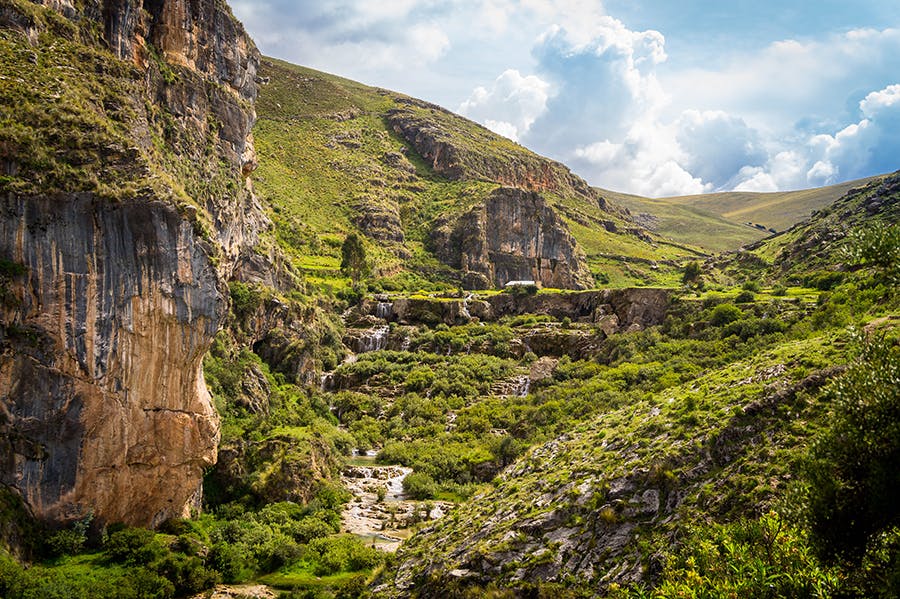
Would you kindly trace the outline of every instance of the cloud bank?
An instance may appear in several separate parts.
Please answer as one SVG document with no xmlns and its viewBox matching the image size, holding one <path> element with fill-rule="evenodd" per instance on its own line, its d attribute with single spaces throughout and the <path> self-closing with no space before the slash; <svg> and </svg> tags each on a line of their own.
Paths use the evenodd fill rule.
<svg viewBox="0 0 900 599">
<path fill-rule="evenodd" d="M 823 185 L 897 169 L 900 146 L 900 81 L 893 57 L 900 55 L 900 30 L 863 28 L 771 41 L 749 51 L 745 47 L 686 64 L 676 58 L 663 30 L 630 28 L 594 0 L 399 0 L 386 3 L 352 0 L 326 2 L 275 0 L 233 0 L 232 6 L 265 51 L 319 68 L 439 102 L 540 153 L 565 162 L 594 185 L 649 196 L 689 194 L 731 189 L 769 191 Z"/>
</svg>

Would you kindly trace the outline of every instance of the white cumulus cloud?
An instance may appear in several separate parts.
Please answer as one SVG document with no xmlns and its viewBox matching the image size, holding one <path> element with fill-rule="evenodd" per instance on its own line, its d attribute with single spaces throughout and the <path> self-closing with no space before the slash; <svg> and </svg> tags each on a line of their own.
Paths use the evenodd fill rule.
<svg viewBox="0 0 900 599">
<path fill-rule="evenodd" d="M 550 91 L 550 84 L 535 75 L 523 76 L 515 69 L 510 69 L 501 74 L 493 83 L 490 89 L 483 87 L 477 87 L 468 99 L 459 106 L 458 113 L 481 122 L 494 131 L 516 141 L 529 130 L 534 122 L 545 110 Z"/>
</svg>

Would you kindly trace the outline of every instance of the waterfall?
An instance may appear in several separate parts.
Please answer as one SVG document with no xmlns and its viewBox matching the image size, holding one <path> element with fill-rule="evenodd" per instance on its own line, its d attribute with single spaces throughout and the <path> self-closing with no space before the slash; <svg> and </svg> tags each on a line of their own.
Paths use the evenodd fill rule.
<svg viewBox="0 0 900 599">
<path fill-rule="evenodd" d="M 333 390 L 334 386 L 334 373 L 330 372 L 326 372 L 321 375 L 320 382 L 320 389 L 323 391 L 329 391 Z"/>
<path fill-rule="evenodd" d="M 468 293 L 462 302 L 460 314 L 468 320 L 471 320 L 471 315 L 468 308 L 469 302 L 472 297 L 472 293 Z"/>
<path fill-rule="evenodd" d="M 393 302 L 378 302 L 375 307 L 375 317 L 389 321 L 393 315 Z"/>
<path fill-rule="evenodd" d="M 387 347 L 388 335 L 391 327 L 383 325 L 368 330 L 359 340 L 358 353 L 363 353 L 382 350 Z"/>
<path fill-rule="evenodd" d="M 515 393 L 514 393 L 516 397 L 525 397 L 529 393 L 530 387 L 530 377 L 526 375 L 517 378 L 516 382 Z"/>
</svg>

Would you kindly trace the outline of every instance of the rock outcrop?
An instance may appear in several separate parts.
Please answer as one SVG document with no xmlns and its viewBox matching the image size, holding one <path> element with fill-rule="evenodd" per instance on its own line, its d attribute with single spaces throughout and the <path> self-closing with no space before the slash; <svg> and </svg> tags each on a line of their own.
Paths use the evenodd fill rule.
<svg viewBox="0 0 900 599">
<path fill-rule="evenodd" d="M 496 135 L 477 124 L 452 114 L 439 106 L 408 98 L 395 98 L 401 107 L 393 109 L 387 113 L 387 124 L 399 135 L 407 141 L 435 172 L 452 180 L 466 180 L 481 179 L 536 192 L 553 192 L 566 195 L 577 194 L 600 204 L 600 208 L 608 208 L 605 200 L 595 193 L 585 181 L 575 175 L 563 164 L 539 156 L 512 142 L 506 142 L 506 147 L 498 147 Z M 468 129 L 461 129 L 461 123 L 468 124 Z"/>
<path fill-rule="evenodd" d="M 258 52 L 222 1 L 94 0 L 74 4 L 65 0 L 47 0 L 26 15 L 7 3 L 0 24 L 20 33 L 22 45 L 60 30 L 58 13 L 71 22 L 64 31 L 103 31 L 104 42 L 117 58 L 107 58 L 92 47 L 97 36 L 73 35 L 67 43 L 80 43 L 99 64 L 107 64 L 133 96 L 106 101 L 97 118 L 118 118 L 111 128 L 130 128 L 134 168 L 121 170 L 134 179 L 111 182 L 126 191 L 113 198 L 80 187 L 42 192 L 41 177 L 7 188 L 0 197 L 0 253 L 4 266 L 0 337 L 0 482 L 17 491 L 36 518 L 59 523 L 93 514 L 97 521 L 151 526 L 186 513 L 198 499 L 203 470 L 216 462 L 218 420 L 203 379 L 202 359 L 222 321 L 226 306 L 224 282 L 254 245 L 257 231 L 265 225 L 245 178 L 255 163 L 250 136 Z M 8 166 L 28 162 L 7 145 L 3 157 Z M 184 188 L 167 195 L 159 180 L 175 181 Z M 147 112 L 114 116 L 123 105 Z M 91 97 L 62 98 L 62 102 L 86 103 Z M 164 145 L 154 145 L 155 130 L 164 135 Z M 75 61 L 68 69 L 88 67 Z M 35 102 L 53 102 L 38 95 Z"/>
<path fill-rule="evenodd" d="M 592 286 L 593 281 L 584 256 L 562 220 L 538 193 L 514 188 L 500 188 L 491 193 L 484 203 L 470 210 L 453 223 L 444 223 L 435 229 L 433 243 L 436 253 L 441 260 L 462 270 L 465 282 L 483 281 L 492 286 L 501 287 L 510 281 L 533 280 L 546 287 L 580 289 Z M 469 287 L 485 287 L 474 282 Z M 469 273 L 479 275 L 473 278 Z"/>
<path fill-rule="evenodd" d="M 661 288 L 626 288 L 522 295 L 503 293 L 480 298 L 399 298 L 392 301 L 364 298 L 354 310 L 355 314 L 375 319 L 362 321 L 371 328 L 388 321 L 406 325 L 463 324 L 477 318 L 482 321 L 495 321 L 503 317 L 527 314 L 548 315 L 556 319 L 568 318 L 577 322 L 600 324 L 606 331 L 606 325 L 610 326 L 607 335 L 634 327 L 644 328 L 662 324 L 668 312 L 672 291 Z"/>
</svg>

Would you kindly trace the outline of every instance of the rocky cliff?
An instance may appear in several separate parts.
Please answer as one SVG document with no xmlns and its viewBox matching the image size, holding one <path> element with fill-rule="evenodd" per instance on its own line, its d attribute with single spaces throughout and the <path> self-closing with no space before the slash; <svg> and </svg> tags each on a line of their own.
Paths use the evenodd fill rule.
<svg viewBox="0 0 900 599">
<path fill-rule="evenodd" d="M 564 165 L 537 155 L 510 141 L 500 138 L 478 125 L 455 115 L 433 104 L 407 98 L 398 98 L 399 107 L 388 111 L 387 121 L 393 131 L 409 142 L 420 156 L 439 174 L 452 180 L 481 179 L 532 191 L 579 195 L 598 203 L 604 209 L 608 207 L 604 199 L 595 193 L 585 181 L 575 175 Z"/>
<path fill-rule="evenodd" d="M 0 21 L 9 63 L 19 59 L 34 66 L 3 93 L 20 99 L 15 128 L 4 113 L 2 201 L 0 205 L 0 254 L 4 266 L 0 369 L 0 481 L 17 491 L 37 518 L 60 523 L 92 512 L 99 521 L 151 525 L 185 514 L 198 495 L 203 469 L 215 462 L 219 424 L 202 376 L 202 360 L 225 314 L 224 281 L 251 251 L 257 231 L 265 225 L 245 178 L 254 167 L 251 133 L 258 53 L 224 3 L 213 0 L 167 1 L 162 0 L 44 1 L 45 9 L 21 0 L 3 0 Z M 57 132 L 43 118 L 60 113 L 60 104 L 69 110 Z"/>
<path fill-rule="evenodd" d="M 508 281 L 533 280 L 547 287 L 580 289 L 592 286 L 593 281 L 582 253 L 562 220 L 538 193 L 512 188 L 500 188 L 493 192 L 483 204 L 472 209 L 454 222 L 440 225 L 435 229 L 433 243 L 437 256 L 443 261 L 462 270 L 464 285 L 468 288 L 481 289 L 505 285 Z"/>
</svg>

